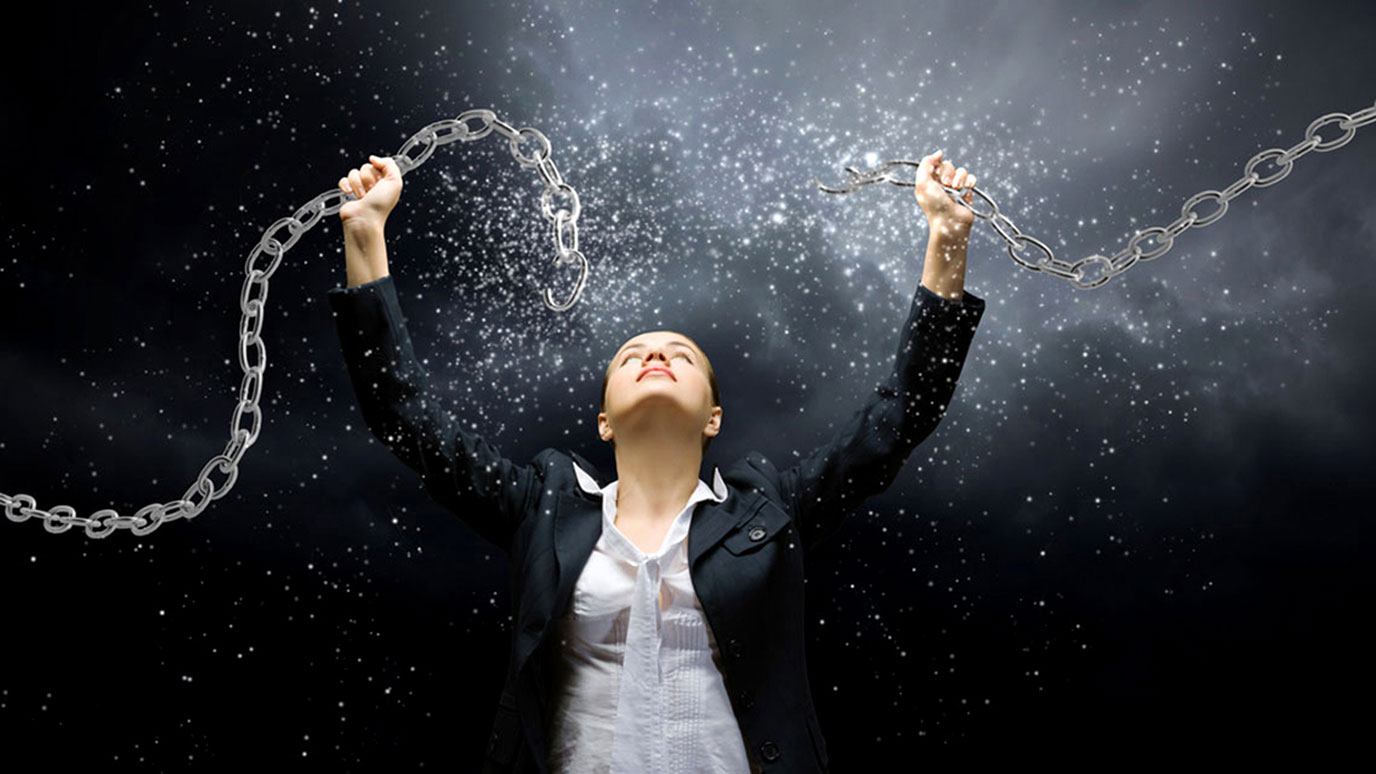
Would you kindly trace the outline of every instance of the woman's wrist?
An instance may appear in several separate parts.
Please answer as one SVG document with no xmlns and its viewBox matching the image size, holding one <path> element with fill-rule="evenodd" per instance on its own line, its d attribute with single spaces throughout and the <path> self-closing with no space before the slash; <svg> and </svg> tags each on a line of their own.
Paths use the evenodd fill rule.
<svg viewBox="0 0 1376 774">
<path fill-rule="evenodd" d="M 968 245 L 969 239 L 973 224 L 953 221 L 939 218 L 929 220 L 929 243 L 938 240 L 947 244 L 953 244 Z"/>
<path fill-rule="evenodd" d="M 921 283 L 925 287 L 944 298 L 959 300 L 963 297 L 966 252 L 968 247 L 970 229 L 957 224 L 945 224 L 937 222 L 932 225 L 925 257 Z"/>
<path fill-rule="evenodd" d="M 389 274 L 383 225 L 379 223 L 356 221 L 345 221 L 344 226 L 346 269 L 347 283 L 349 287 L 378 279 Z"/>
</svg>

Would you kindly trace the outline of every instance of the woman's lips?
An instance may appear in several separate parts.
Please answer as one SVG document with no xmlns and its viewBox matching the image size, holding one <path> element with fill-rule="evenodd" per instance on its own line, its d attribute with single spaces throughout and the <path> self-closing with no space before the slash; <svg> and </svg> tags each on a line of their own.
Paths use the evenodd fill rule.
<svg viewBox="0 0 1376 774">
<path fill-rule="evenodd" d="M 649 375 L 656 373 L 660 373 L 670 377 L 676 381 L 676 378 L 667 369 L 657 368 L 653 368 L 645 370 L 641 373 L 637 380 L 638 381 Z"/>
</svg>

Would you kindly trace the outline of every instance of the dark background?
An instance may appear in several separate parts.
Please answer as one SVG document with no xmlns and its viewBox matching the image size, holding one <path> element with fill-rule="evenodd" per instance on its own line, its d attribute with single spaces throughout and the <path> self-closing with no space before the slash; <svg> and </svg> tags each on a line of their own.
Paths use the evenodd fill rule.
<svg viewBox="0 0 1376 774">
<path fill-rule="evenodd" d="M 411 175 L 388 227 L 389 260 L 416 344 L 444 398 L 507 455 L 522 462 L 547 446 L 575 449 L 615 474 L 594 427 L 602 366 L 623 340 L 643 330 L 670 328 L 691 334 L 711 356 L 723 389 L 723 427 L 702 476 L 755 448 L 782 462 L 822 442 L 891 367 L 896 335 L 920 278 L 927 226 L 909 190 L 886 186 L 830 197 L 810 185 L 843 181 L 842 167 L 945 150 L 1020 228 L 1068 259 L 1117 252 L 1136 229 L 1168 224 L 1195 191 L 1226 188 L 1258 150 L 1295 145 L 1312 119 L 1372 105 L 1376 16 L 1369 3 L 714 3 L 216 3 L 48 5 L 8 36 L 0 82 L 4 142 L 0 490 L 87 515 L 176 500 L 226 442 L 241 378 L 235 351 L 244 262 L 261 233 L 374 154 L 389 155 L 424 125 L 481 106 L 549 136 L 557 166 L 581 196 L 580 245 L 594 266 L 585 295 L 571 314 L 550 313 L 536 298 L 545 285 L 568 290 L 538 205 L 539 176 L 515 163 L 499 136 L 444 146 Z M 998 757 L 1102 765 L 1190 751 L 1225 756 L 1356 751 L 1369 719 L 1372 455 L 1376 128 L 1363 128 L 1344 148 L 1303 156 L 1285 181 L 1241 194 L 1220 222 L 1184 233 L 1170 252 L 1090 291 L 1014 265 L 987 224 L 972 238 L 966 287 L 989 303 L 948 415 L 887 492 L 867 502 L 809 569 L 809 655 L 814 693 L 836 771 L 889 770 Z M 232 489 L 195 520 L 98 540 L 4 520 L 0 730 L 5 759 L 172 772 L 256 765 L 356 771 L 476 768 L 496 705 L 510 632 L 506 558 L 425 496 L 418 478 L 374 440 L 358 414 L 324 292 L 345 282 L 338 219 L 329 217 L 293 247 L 270 282 L 263 428 Z"/>
</svg>

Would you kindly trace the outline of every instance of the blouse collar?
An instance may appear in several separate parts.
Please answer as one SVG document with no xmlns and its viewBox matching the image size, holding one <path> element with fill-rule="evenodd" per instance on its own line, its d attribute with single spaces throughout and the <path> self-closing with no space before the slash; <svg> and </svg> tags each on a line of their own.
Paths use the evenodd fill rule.
<svg viewBox="0 0 1376 774">
<path fill-rule="evenodd" d="M 614 481 L 604 487 L 599 486 L 596 479 L 574 461 L 573 465 L 577 479 L 581 489 L 591 495 L 603 496 L 618 482 Z M 728 490 L 718 468 L 714 467 L 713 487 L 708 488 L 705 482 L 698 480 L 698 490 L 706 490 L 706 499 L 711 499 L 718 503 L 724 501 L 728 495 Z"/>
</svg>

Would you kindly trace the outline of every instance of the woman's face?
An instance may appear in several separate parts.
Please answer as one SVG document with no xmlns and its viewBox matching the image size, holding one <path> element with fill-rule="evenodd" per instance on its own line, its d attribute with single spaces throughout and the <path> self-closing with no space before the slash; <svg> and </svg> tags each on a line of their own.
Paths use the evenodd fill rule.
<svg viewBox="0 0 1376 774">
<path fill-rule="evenodd" d="M 704 354 L 689 338 L 672 331 L 652 331 L 632 337 L 619 350 L 609 366 L 605 411 L 599 415 L 599 430 L 607 440 L 607 425 L 614 429 L 623 423 L 628 427 L 638 424 L 635 420 L 646 412 L 669 412 L 683 418 L 685 427 L 705 427 L 714 414 L 719 415 L 720 409 L 711 405 L 711 389 Z"/>
</svg>

